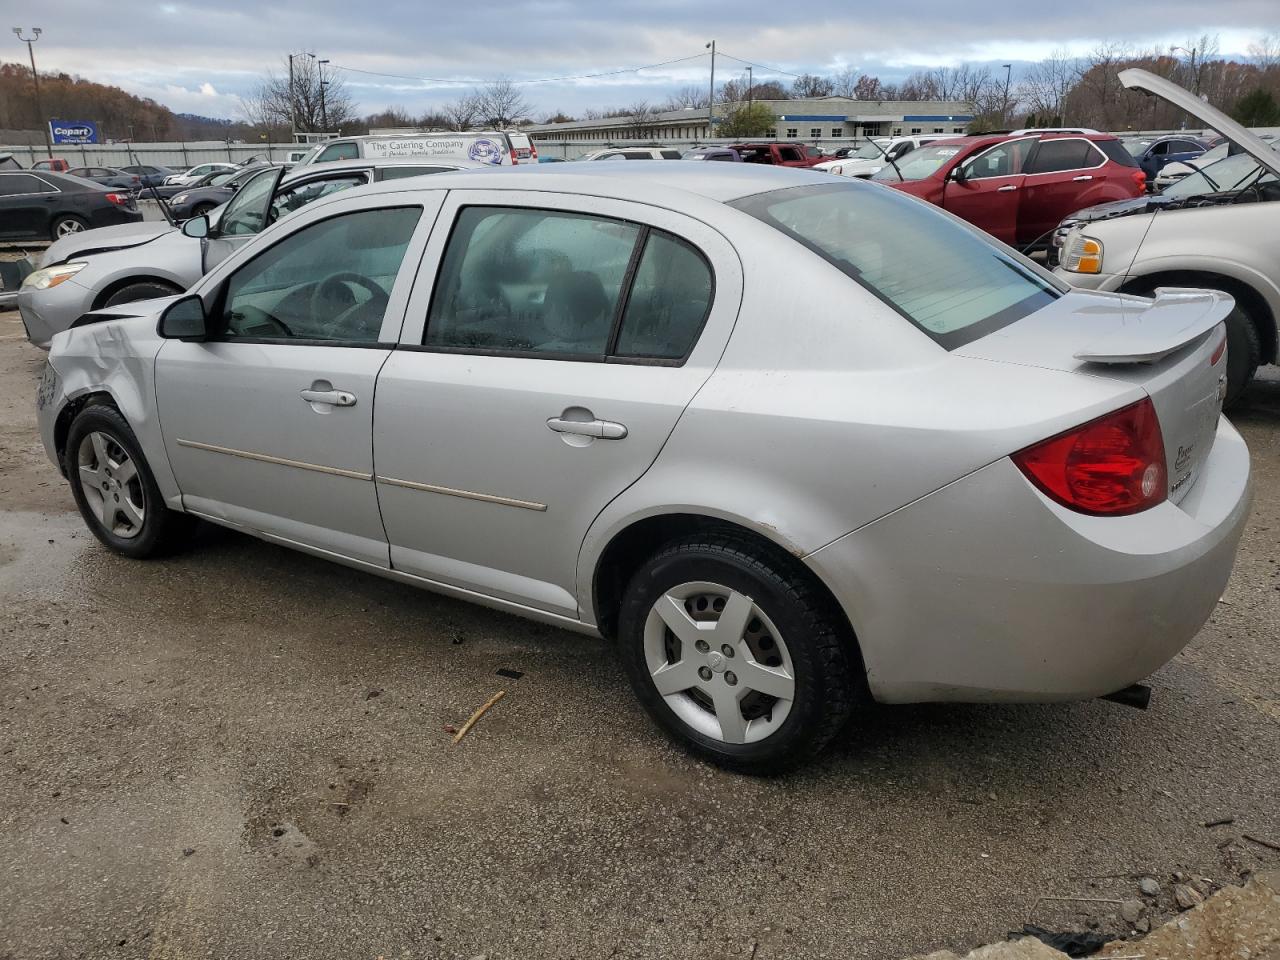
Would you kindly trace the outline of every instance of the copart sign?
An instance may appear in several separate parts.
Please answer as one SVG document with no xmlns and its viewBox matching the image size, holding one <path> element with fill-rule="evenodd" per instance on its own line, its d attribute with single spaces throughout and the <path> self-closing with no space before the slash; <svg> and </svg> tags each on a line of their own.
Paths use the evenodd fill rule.
<svg viewBox="0 0 1280 960">
<path fill-rule="evenodd" d="M 58 144 L 93 144 L 99 142 L 98 128 L 93 121 L 61 120 L 54 119 L 49 121 L 52 142 Z"/>
</svg>

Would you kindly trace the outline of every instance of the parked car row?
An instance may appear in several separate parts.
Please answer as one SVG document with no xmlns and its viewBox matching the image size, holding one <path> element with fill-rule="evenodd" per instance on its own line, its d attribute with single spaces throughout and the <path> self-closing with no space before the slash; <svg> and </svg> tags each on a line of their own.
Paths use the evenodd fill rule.
<svg viewBox="0 0 1280 960">
<path fill-rule="evenodd" d="M 143 220 L 132 193 L 124 189 L 111 189 L 93 181 L 66 173 L 57 173 L 41 170 L 29 171 L 0 169 L 0 238 L 7 240 L 55 240 L 96 228 L 135 223 Z"/>
</svg>

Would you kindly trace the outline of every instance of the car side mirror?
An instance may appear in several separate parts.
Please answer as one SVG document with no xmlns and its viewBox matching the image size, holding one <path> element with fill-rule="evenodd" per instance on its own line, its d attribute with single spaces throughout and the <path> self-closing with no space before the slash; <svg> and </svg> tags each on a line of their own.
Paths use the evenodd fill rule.
<svg viewBox="0 0 1280 960">
<path fill-rule="evenodd" d="M 158 333 L 162 338 L 189 341 L 202 341 L 208 336 L 208 322 L 203 301 L 199 296 L 189 295 L 177 300 L 166 308 L 159 318 Z"/>
<path fill-rule="evenodd" d="M 189 219 L 182 225 L 182 232 L 185 236 L 197 239 L 204 239 L 210 236 L 211 230 L 210 222 L 207 214 Z"/>
<path fill-rule="evenodd" d="M 968 178 L 965 171 L 963 163 L 954 166 L 947 178 L 959 184 L 966 183 Z"/>
</svg>

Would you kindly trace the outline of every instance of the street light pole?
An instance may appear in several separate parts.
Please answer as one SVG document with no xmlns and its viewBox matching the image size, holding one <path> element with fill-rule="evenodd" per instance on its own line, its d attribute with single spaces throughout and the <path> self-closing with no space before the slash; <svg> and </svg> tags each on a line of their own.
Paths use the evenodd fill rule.
<svg viewBox="0 0 1280 960">
<path fill-rule="evenodd" d="M 33 36 L 27 39 L 23 34 L 22 28 L 14 26 L 13 31 L 20 41 L 27 43 L 32 73 L 37 114 L 43 129 L 48 157 L 52 160 L 52 142 L 50 136 L 48 119 L 44 115 L 41 103 L 38 76 L 34 58 L 33 45 L 40 37 L 43 29 L 36 27 L 32 28 Z"/>
<path fill-rule="evenodd" d="M 710 49 L 711 53 L 710 83 L 708 135 L 709 139 L 714 137 L 714 108 L 715 86 L 714 75 L 715 77 L 715 61 L 716 41 L 714 40 L 706 44 L 706 48 Z"/>
<path fill-rule="evenodd" d="M 1011 73 L 1011 64 L 1004 64 L 1003 66 L 1006 70 L 1006 80 L 1002 105 L 1002 119 L 1001 123 L 1004 127 L 1009 121 L 1008 117 L 1009 111 L 1009 97 Z"/>
</svg>

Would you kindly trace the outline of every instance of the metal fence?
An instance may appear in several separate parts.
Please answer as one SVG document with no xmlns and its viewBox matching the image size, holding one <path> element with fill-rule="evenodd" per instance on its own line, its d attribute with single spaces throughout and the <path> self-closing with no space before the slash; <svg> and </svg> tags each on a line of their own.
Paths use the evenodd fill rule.
<svg viewBox="0 0 1280 960">
<path fill-rule="evenodd" d="M 118 167 L 136 164 L 157 165 L 185 169 L 200 163 L 217 161 L 236 163 L 255 157 L 283 162 L 294 152 L 309 149 L 309 145 L 289 143 L 229 143 L 221 141 L 165 142 L 127 144 L 53 145 L 53 157 L 66 159 L 71 166 L 97 166 Z M 27 167 L 36 161 L 48 157 L 45 145 L 20 144 L 10 146 L 0 145 L 0 152 L 11 153 L 18 162 Z"/>
</svg>

